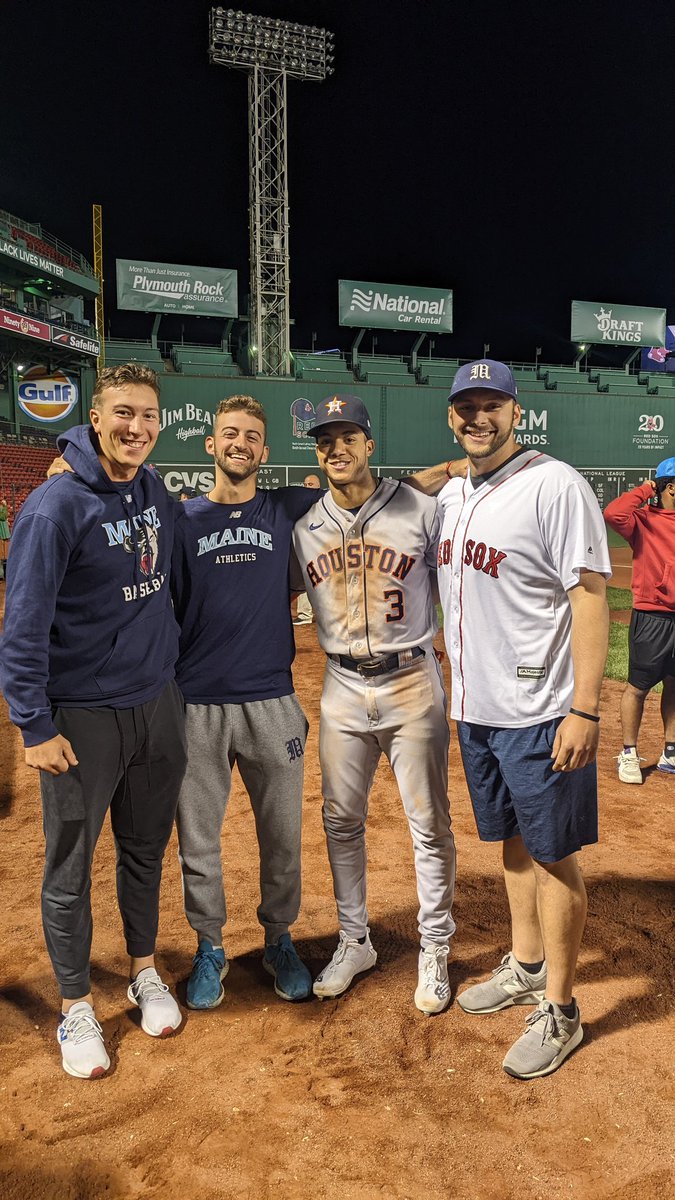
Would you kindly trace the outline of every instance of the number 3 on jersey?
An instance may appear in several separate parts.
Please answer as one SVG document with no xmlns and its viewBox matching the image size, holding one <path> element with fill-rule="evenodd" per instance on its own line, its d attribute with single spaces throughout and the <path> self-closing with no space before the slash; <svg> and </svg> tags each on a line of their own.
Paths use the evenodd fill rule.
<svg viewBox="0 0 675 1200">
<path fill-rule="evenodd" d="M 384 592 L 384 599 L 390 601 L 390 611 L 386 613 L 385 619 L 387 623 L 390 623 L 402 620 L 404 613 L 403 592 L 399 589 L 389 589 Z"/>
</svg>

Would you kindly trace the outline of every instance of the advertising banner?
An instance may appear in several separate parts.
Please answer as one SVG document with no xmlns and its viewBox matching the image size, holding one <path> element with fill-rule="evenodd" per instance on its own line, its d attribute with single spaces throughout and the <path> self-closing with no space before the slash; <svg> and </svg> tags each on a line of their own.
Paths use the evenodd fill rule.
<svg viewBox="0 0 675 1200">
<path fill-rule="evenodd" d="M 52 343 L 98 358 L 100 352 L 100 341 L 95 338 L 80 334 L 57 327 L 52 327 Z"/>
<path fill-rule="evenodd" d="M 4 330 L 25 337 L 49 342 L 51 338 L 51 328 L 49 324 L 29 317 L 25 314 L 11 311 L 4 309 L 0 309 L 0 331 Z"/>
<path fill-rule="evenodd" d="M 665 346 L 666 324 L 666 309 L 617 305 L 605 305 L 591 302 L 573 301 L 571 313 L 571 338 L 573 342 L 623 345 L 634 348 L 638 346 L 661 347 Z"/>
<path fill-rule="evenodd" d="M 419 287 L 413 287 L 348 280 L 339 280 L 339 323 L 344 326 L 418 331 L 433 330 L 440 332 L 452 332 L 453 294 L 451 290 Z"/>
<path fill-rule="evenodd" d="M 11 260 L 16 264 L 21 264 L 27 267 L 34 268 L 41 274 L 46 274 L 76 285 L 83 290 L 95 295 L 99 293 L 99 285 L 98 280 L 91 276 L 73 270 L 54 261 L 46 255 L 35 250 L 29 249 L 13 239 L 0 237 L 0 259 Z"/>
<path fill-rule="evenodd" d="M 44 366 L 36 366 L 26 372 L 19 383 L 17 400 L 19 407 L 25 415 L 35 422 L 48 424 L 64 420 L 74 409 L 78 400 L 78 388 L 74 378 L 60 371 L 48 372 Z"/>
<path fill-rule="evenodd" d="M 122 309 L 192 315 L 222 317 L 236 317 L 238 313 L 237 274 L 235 270 L 117 259 L 117 304 Z"/>
</svg>

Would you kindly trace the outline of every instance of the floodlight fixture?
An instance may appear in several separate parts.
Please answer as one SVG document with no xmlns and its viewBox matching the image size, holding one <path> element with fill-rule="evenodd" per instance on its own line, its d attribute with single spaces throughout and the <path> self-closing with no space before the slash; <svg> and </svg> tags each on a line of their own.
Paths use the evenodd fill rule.
<svg viewBox="0 0 675 1200">
<path fill-rule="evenodd" d="M 333 74 L 333 34 L 323 28 L 218 7 L 210 10 L 209 60 L 212 64 L 232 67 L 249 74 L 249 195 L 251 303 L 249 344 L 256 374 L 288 375 L 290 364 L 290 323 L 289 226 L 286 95 L 288 78 L 318 82 Z"/>
<path fill-rule="evenodd" d="M 235 10 L 219 7 L 211 10 L 209 56 L 211 64 L 228 66 L 248 71 L 253 64 L 280 71 L 293 78 L 320 81 L 333 72 L 333 35 L 322 28 L 248 14 Z M 258 52 L 245 54 L 244 47 L 258 48 Z"/>
</svg>

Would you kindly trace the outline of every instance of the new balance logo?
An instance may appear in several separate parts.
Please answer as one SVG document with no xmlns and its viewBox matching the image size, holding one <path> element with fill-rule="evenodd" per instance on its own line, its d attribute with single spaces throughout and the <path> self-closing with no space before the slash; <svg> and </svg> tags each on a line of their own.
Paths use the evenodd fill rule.
<svg viewBox="0 0 675 1200">
<path fill-rule="evenodd" d="M 304 749 L 301 740 L 295 737 L 286 743 L 286 749 L 288 753 L 290 764 L 304 756 Z"/>
</svg>

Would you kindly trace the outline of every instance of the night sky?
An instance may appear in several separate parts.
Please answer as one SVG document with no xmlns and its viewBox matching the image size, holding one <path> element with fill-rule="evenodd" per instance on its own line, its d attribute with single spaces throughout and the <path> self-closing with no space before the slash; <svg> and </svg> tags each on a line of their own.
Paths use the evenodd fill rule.
<svg viewBox="0 0 675 1200">
<path fill-rule="evenodd" d="M 315 331 L 317 349 L 350 346 L 354 333 L 337 325 L 337 278 L 453 288 L 456 332 L 436 337 L 435 355 L 475 357 L 489 341 L 492 357 L 531 361 L 538 345 L 550 362 L 570 362 L 569 321 L 571 299 L 664 306 L 675 319 L 675 155 L 672 144 L 673 66 L 672 5 L 668 0 L 546 3 L 460 4 L 452 0 L 306 2 L 262 0 L 243 10 L 323 26 L 335 33 L 335 74 L 322 84 L 289 80 L 289 139 L 292 343 L 306 349 Z M 103 205 L 107 325 L 114 336 L 149 337 L 152 315 L 115 312 L 114 259 L 120 257 L 237 268 L 241 312 L 248 287 L 247 88 L 243 72 L 208 66 L 208 4 L 198 0 L 145 0 L 116 4 L 4 0 L 0 68 L 4 104 L 0 133 L 0 207 L 43 226 L 91 257 L 91 203 Z M 378 333 L 377 353 L 409 353 L 413 335 Z M 215 342 L 221 323 L 186 321 L 185 338 Z M 179 336 L 178 318 L 164 318 L 159 337 Z"/>
</svg>

